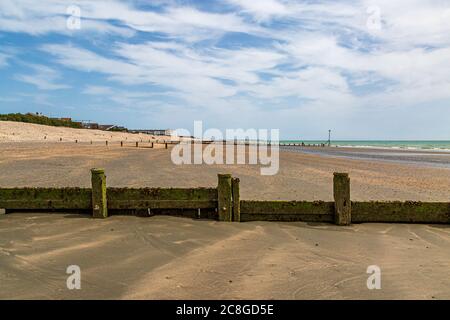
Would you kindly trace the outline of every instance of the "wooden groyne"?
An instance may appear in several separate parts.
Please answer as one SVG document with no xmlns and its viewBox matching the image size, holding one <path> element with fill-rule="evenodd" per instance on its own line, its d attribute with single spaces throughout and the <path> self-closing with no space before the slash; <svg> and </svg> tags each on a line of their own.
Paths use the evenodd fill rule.
<svg viewBox="0 0 450 320">
<path fill-rule="evenodd" d="M 297 221 L 334 223 L 338 225 L 348 225 L 352 223 L 374 222 L 399 223 L 450 223 L 450 202 L 379 201 L 365 202 L 350 200 L 350 177 L 345 173 L 334 173 L 333 190 L 334 201 L 272 201 L 240 200 L 240 180 L 228 174 L 219 174 L 217 187 L 213 188 L 115 188 L 107 187 L 106 175 L 103 169 L 91 169 L 92 184 L 91 188 L 0 188 L 0 211 L 11 212 L 73 212 L 90 214 L 95 218 L 106 218 L 111 215 L 120 214 L 131 214 L 148 216 L 159 214 L 213 219 L 230 222 L 259 221 Z"/>
</svg>

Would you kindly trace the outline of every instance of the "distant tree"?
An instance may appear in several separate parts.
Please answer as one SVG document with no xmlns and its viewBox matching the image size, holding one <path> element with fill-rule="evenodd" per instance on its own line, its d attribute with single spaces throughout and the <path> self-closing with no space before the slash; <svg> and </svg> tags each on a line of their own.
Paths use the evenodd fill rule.
<svg viewBox="0 0 450 320">
<path fill-rule="evenodd" d="M 27 113 L 28 114 L 14 113 L 9 114 L 0 114 L 0 120 L 7 121 L 11 121 L 29 123 L 60 127 L 82 128 L 82 123 L 76 122 L 51 118 L 42 115 Z"/>
</svg>

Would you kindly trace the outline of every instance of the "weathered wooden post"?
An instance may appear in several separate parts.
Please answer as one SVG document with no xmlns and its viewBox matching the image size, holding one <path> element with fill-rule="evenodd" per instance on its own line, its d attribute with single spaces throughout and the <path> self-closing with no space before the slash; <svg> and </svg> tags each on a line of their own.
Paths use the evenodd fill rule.
<svg viewBox="0 0 450 320">
<path fill-rule="evenodd" d="M 232 221 L 239 222 L 240 222 L 240 185 L 239 187 L 240 179 L 238 178 L 232 178 L 232 191 L 233 211 L 233 217 Z"/>
<path fill-rule="evenodd" d="M 155 147 L 154 146 L 154 144 L 155 143 L 151 142 L 151 148 Z"/>
<path fill-rule="evenodd" d="M 168 143 L 166 141 L 165 145 L 165 149 L 168 149 Z"/>
<path fill-rule="evenodd" d="M 138 148 L 139 144 L 140 143 L 136 141 L 136 148 Z"/>
<path fill-rule="evenodd" d="M 333 189 L 335 205 L 335 224 L 340 225 L 351 225 L 351 211 L 350 188 L 350 179 L 347 173 L 338 173 L 334 172 Z"/>
<path fill-rule="evenodd" d="M 218 174 L 218 189 L 217 187 L 218 195 L 218 207 L 219 221 L 232 221 L 232 181 L 231 174 Z"/>
<path fill-rule="evenodd" d="M 108 146 L 108 141 L 106 141 L 106 146 Z"/>
<path fill-rule="evenodd" d="M 95 168 L 91 170 L 92 195 L 93 218 L 106 218 L 108 215 L 107 209 L 106 186 L 106 178 L 104 169 L 99 169 Z"/>
<path fill-rule="evenodd" d="M 121 147 L 123 147 L 123 141 L 121 141 L 120 144 Z"/>
</svg>

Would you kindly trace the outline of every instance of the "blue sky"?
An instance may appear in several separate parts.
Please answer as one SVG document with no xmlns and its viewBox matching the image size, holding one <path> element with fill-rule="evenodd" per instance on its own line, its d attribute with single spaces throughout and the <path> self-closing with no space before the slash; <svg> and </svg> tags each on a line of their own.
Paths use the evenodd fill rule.
<svg viewBox="0 0 450 320">
<path fill-rule="evenodd" d="M 52 116 L 69 116 L 75 119 L 125 125 L 130 128 L 184 128 L 192 130 L 193 120 L 203 120 L 205 128 L 278 128 L 282 139 L 326 139 L 329 128 L 336 139 L 450 139 L 450 2 L 438 0 L 357 1 L 245 0 L 202 1 L 187 0 L 125 1 L 0 0 L 0 112 L 40 112 Z"/>
</svg>

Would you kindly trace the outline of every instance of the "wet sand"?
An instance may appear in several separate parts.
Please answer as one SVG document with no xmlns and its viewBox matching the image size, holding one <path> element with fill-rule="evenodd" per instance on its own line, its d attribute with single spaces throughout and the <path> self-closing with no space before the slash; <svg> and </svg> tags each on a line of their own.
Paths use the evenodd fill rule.
<svg viewBox="0 0 450 320">
<path fill-rule="evenodd" d="M 159 216 L 148 218 L 114 216 L 104 220 L 95 220 L 85 216 L 57 214 L 23 214 L 0 215 L 0 299 L 262 299 L 450 299 L 450 228 L 442 225 L 366 224 L 344 227 L 322 224 L 259 222 L 243 223 L 228 223 Z M 66 286 L 66 267 L 77 264 L 81 270 L 81 290 L 68 290 Z M 369 275 L 365 272 L 370 264 L 381 267 L 381 290 L 368 290 L 366 283 Z"/>
<path fill-rule="evenodd" d="M 308 154 L 312 154 L 324 156 L 354 159 L 373 160 L 381 160 L 387 162 L 410 164 L 422 166 L 442 167 L 445 168 L 450 169 L 450 151 L 432 150 L 421 150 L 377 148 L 338 147 L 309 147 L 283 146 L 282 150 L 286 151 L 297 152 Z"/>
</svg>

